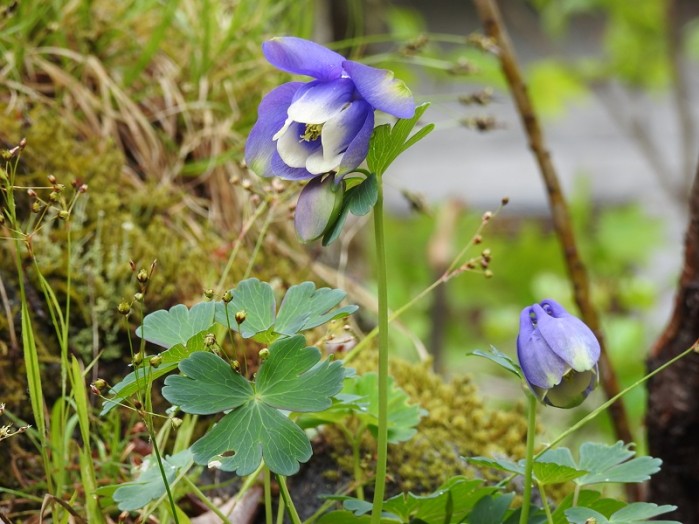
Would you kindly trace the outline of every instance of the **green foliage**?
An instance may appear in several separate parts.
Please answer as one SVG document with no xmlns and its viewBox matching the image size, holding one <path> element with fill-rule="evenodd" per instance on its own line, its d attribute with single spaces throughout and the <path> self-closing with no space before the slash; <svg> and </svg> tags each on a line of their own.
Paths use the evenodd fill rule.
<svg viewBox="0 0 699 524">
<path fill-rule="evenodd" d="M 138 476 L 135 480 L 123 483 L 114 492 L 112 496 L 120 511 L 132 511 L 140 509 L 150 502 L 158 499 L 166 493 L 165 485 L 158 464 L 153 457 L 148 457 L 140 467 Z M 177 480 L 192 466 L 193 462 L 192 454 L 188 449 L 171 456 L 163 458 L 163 466 L 167 480 L 171 488 L 177 484 Z"/>
<path fill-rule="evenodd" d="M 495 363 L 503 369 L 513 374 L 521 380 L 524 380 L 521 368 L 512 358 L 496 349 L 495 347 L 491 347 L 490 351 L 476 350 L 472 351 L 469 355 L 480 356 L 488 359 Z"/>
<path fill-rule="evenodd" d="M 393 379 L 389 376 L 388 399 L 388 440 L 391 444 L 410 440 L 415 435 L 420 418 L 428 413 L 419 406 L 409 403 L 409 399 L 406 393 L 395 385 Z M 346 382 L 343 393 L 351 398 L 352 414 L 361 420 L 363 426 L 368 426 L 375 436 L 378 425 L 378 404 L 377 377 L 376 373 L 367 373 Z"/>
<path fill-rule="evenodd" d="M 653 503 L 637 502 L 628 505 L 617 511 L 608 518 L 598 512 L 588 508 L 577 507 L 566 510 L 566 516 L 572 524 L 585 524 L 592 521 L 598 524 L 681 524 L 677 521 L 661 520 L 654 519 L 656 516 L 676 510 L 676 506 L 667 505 L 659 506 Z"/>
<path fill-rule="evenodd" d="M 422 104 L 416 108 L 415 115 L 409 119 L 399 119 L 393 126 L 386 124 L 376 127 L 370 141 L 367 162 L 369 169 L 379 177 L 384 174 L 390 165 L 400 154 L 425 137 L 434 129 L 434 124 L 427 124 L 411 135 L 413 129 L 429 106 L 429 104 Z"/>
<path fill-rule="evenodd" d="M 276 313 L 276 303 L 272 287 L 268 284 L 253 278 L 241 282 L 235 289 L 231 290 L 233 298 L 228 304 L 217 302 L 215 316 L 217 322 L 237 331 L 245 338 L 250 338 L 266 344 L 282 336 L 291 336 L 302 331 L 312 329 L 332 320 L 343 318 L 356 311 L 357 306 L 351 305 L 334 309 L 347 295 L 341 290 L 325 288 L 316 289 L 313 283 L 307 282 L 290 287 Z M 245 320 L 238 326 L 235 317 L 238 312 L 244 312 Z"/>
<path fill-rule="evenodd" d="M 440 522 L 445 524 L 463 522 L 469 514 L 477 516 L 482 515 L 486 509 L 493 509 L 494 506 L 478 505 L 490 495 L 496 492 L 496 488 L 489 486 L 484 486 L 482 480 L 469 479 L 462 476 L 455 476 L 432 493 L 427 495 L 416 495 L 412 493 L 403 493 L 390 498 L 384 502 L 383 509 L 386 522 L 413 523 L 419 522 L 434 523 Z M 346 511 L 333 512 L 323 516 L 318 523 L 353 522 L 363 522 L 356 518 L 366 514 L 371 510 L 371 503 L 347 497 L 333 497 L 342 500 Z M 512 497 L 508 495 L 503 497 L 506 510 Z M 481 524 L 486 521 L 472 520 L 466 521 Z M 497 506 L 497 512 L 503 506 L 501 501 Z M 351 518 L 352 513 L 355 518 Z"/>
<path fill-rule="evenodd" d="M 167 310 L 159 310 L 145 316 L 142 323 L 136 330 L 136 335 L 148 341 L 168 349 L 176 345 L 186 345 L 193 336 L 212 327 L 214 323 L 214 302 L 205 302 L 194 305 L 191 309 L 182 304 L 178 304 Z"/>
<path fill-rule="evenodd" d="M 274 341 L 270 346 L 268 359 L 263 362 L 254 382 L 250 382 L 235 371 L 221 358 L 209 353 L 196 353 L 181 362 L 179 366 L 183 374 L 166 378 L 163 396 L 186 412 L 200 414 L 227 413 L 209 432 L 191 447 L 194 459 L 198 464 L 213 464 L 225 471 L 234 471 L 240 476 L 252 473 L 263 459 L 270 470 L 281 475 L 291 475 L 298 471 L 299 463 L 308 461 L 312 453 L 309 441 L 302 429 L 291 420 L 285 412 L 306 412 L 321 411 L 331 406 L 331 397 L 341 390 L 344 372 L 340 362 L 320 361 L 320 353 L 316 348 L 306 347 L 303 335 Z"/>
<path fill-rule="evenodd" d="M 661 460 L 645 456 L 633 458 L 636 453 L 630 449 L 631 445 L 625 445 L 620 441 L 613 445 L 607 445 L 587 442 L 581 445 L 579 452 L 579 462 L 575 462 L 569 449 L 564 447 L 548 450 L 536 459 L 533 467 L 535 480 L 542 485 L 563 483 L 572 480 L 580 487 L 601 483 L 636 483 L 645 481 L 660 470 Z M 524 460 L 516 461 L 501 458 L 473 457 L 465 459 L 472 463 L 520 475 L 524 475 Z"/>
</svg>

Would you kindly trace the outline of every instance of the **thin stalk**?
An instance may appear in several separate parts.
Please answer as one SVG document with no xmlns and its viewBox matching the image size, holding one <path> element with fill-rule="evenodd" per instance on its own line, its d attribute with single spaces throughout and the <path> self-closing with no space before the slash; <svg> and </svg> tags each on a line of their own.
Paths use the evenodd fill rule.
<svg viewBox="0 0 699 524">
<path fill-rule="evenodd" d="M 354 476 L 357 487 L 356 488 L 356 495 L 358 499 L 363 501 L 365 497 L 364 490 L 363 472 L 361 468 L 360 455 L 361 440 L 359 436 L 352 439 L 353 462 Z"/>
<path fill-rule="evenodd" d="M 265 513 L 265 520 L 266 524 L 273 524 L 272 496 L 271 493 L 271 474 L 269 468 L 265 466 L 263 470 L 265 475 L 263 476 L 264 482 L 264 491 Z"/>
<path fill-rule="evenodd" d="M 203 493 L 189 477 L 185 475 L 183 478 L 184 482 L 188 485 L 189 489 L 195 494 L 206 507 L 220 518 L 222 522 L 227 522 L 228 520 L 227 516 L 214 504 L 209 500 L 207 496 Z"/>
<path fill-rule="evenodd" d="M 266 209 L 268 205 L 266 201 L 261 203 L 261 205 L 257 207 L 253 215 L 243 226 L 240 233 L 235 241 L 226 265 L 217 284 L 217 287 L 220 291 L 224 286 L 242 244 L 243 239 L 254 223 Z"/>
<path fill-rule="evenodd" d="M 387 470 L 388 420 L 388 329 L 387 272 L 383 208 L 383 190 L 381 177 L 379 176 L 377 200 L 373 211 L 377 265 L 378 301 L 378 346 L 379 350 L 378 367 L 378 412 L 377 461 L 371 524 L 379 524 L 381 519 L 382 507 L 385 490 L 385 482 Z"/>
<path fill-rule="evenodd" d="M 545 490 L 544 485 L 537 481 L 537 486 L 539 490 L 542 501 L 543 506 L 547 519 L 548 524 L 554 524 L 554 522 L 549 503 L 548 504 L 547 496 Z"/>
<path fill-rule="evenodd" d="M 284 501 L 286 505 L 289 516 L 293 524 L 301 524 L 301 520 L 290 496 L 286 482 L 286 478 L 282 475 L 277 475 L 277 479 L 279 484 L 281 493 Z"/>
<path fill-rule="evenodd" d="M 164 468 L 162 456 L 160 453 L 159 448 L 153 426 L 151 420 L 151 424 L 148 424 L 148 430 L 156 457 L 160 473 L 164 483 L 171 510 L 173 514 L 173 518 L 176 524 L 179 524 L 177 510 L 169 482 Z"/>
<path fill-rule="evenodd" d="M 268 214 L 259 232 L 257 241 L 255 245 L 243 278 L 244 279 L 248 278 L 252 271 L 255 261 L 263 243 L 267 232 L 273 219 L 276 206 L 276 201 L 270 206 Z"/>
<path fill-rule="evenodd" d="M 528 417 L 527 436 L 525 464 L 523 501 L 521 510 L 519 524 L 527 524 L 530 511 L 532 487 L 532 475 L 534 459 L 534 449 L 536 429 L 536 419 L 537 399 L 531 394 L 527 392 L 528 406 Z"/>
<path fill-rule="evenodd" d="M 475 244 L 474 239 L 480 235 L 485 228 L 493 219 L 487 221 L 483 220 L 477 229 L 471 240 L 465 245 L 456 257 L 454 257 L 446 272 L 432 283 L 417 294 L 411 299 L 400 307 L 392 312 L 389 317 L 389 322 L 392 322 L 439 286 L 447 282 L 451 279 L 469 270 L 468 268 L 463 265 L 463 258 L 468 250 Z M 379 332 L 379 328 L 377 326 L 359 341 L 355 347 L 347 353 L 343 360 L 347 364 L 356 357 L 359 353 Z M 492 214 L 493 218 L 498 214 L 502 206 Z"/>
<path fill-rule="evenodd" d="M 276 524 L 284 524 L 285 505 L 283 497 L 279 499 L 277 515 Z"/>
<path fill-rule="evenodd" d="M 550 449 L 571 434 L 587 423 L 595 418 L 625 394 L 654 376 L 679 360 L 693 352 L 699 351 L 699 339 L 692 346 L 645 376 L 635 382 L 601 405 L 562 433 L 548 444 L 538 453 L 535 458 L 539 457 L 546 451 Z"/>
</svg>

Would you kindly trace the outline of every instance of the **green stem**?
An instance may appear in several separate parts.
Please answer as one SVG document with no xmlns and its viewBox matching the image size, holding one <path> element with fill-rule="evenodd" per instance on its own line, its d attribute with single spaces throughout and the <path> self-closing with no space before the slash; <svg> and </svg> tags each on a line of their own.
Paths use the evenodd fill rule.
<svg viewBox="0 0 699 524">
<path fill-rule="evenodd" d="M 554 524 L 553 518 L 550 507 L 545 490 L 544 485 L 537 481 L 537 486 L 539 490 L 542 502 L 547 519 L 548 524 Z"/>
<path fill-rule="evenodd" d="M 264 487 L 265 518 L 266 524 L 273 524 L 272 496 L 271 493 L 271 476 L 269 468 L 265 466 L 263 471 L 264 471 L 263 481 Z"/>
<path fill-rule="evenodd" d="M 527 435 L 524 482 L 524 487 L 523 500 L 520 517 L 520 524 L 526 524 L 528 521 L 531 503 L 532 481 L 532 475 L 534 459 L 534 449 L 536 429 L 536 419 L 537 399 L 531 394 L 527 392 L 528 404 L 528 418 Z"/>
<path fill-rule="evenodd" d="M 226 522 L 230 519 L 213 503 L 209 499 L 196 485 L 190 478 L 185 475 L 183 478 L 184 482 L 187 484 L 189 488 L 194 494 L 209 510 L 215 514 L 220 518 L 222 522 Z"/>
<path fill-rule="evenodd" d="M 385 490 L 385 482 L 387 470 L 388 420 L 388 312 L 387 295 L 387 266 L 386 262 L 383 205 L 383 192 L 382 181 L 379 176 L 377 201 L 373 209 L 377 263 L 378 301 L 378 347 L 379 351 L 378 366 L 378 410 L 377 461 L 371 524 L 380 524 L 382 507 Z"/>
<path fill-rule="evenodd" d="M 363 501 L 365 496 L 364 493 L 364 487 L 363 472 L 361 466 L 361 459 L 360 455 L 361 447 L 361 438 L 357 435 L 352 441 L 354 479 L 356 484 L 356 495 L 358 499 Z"/>
<path fill-rule="evenodd" d="M 289 516 L 293 524 L 301 524 L 301 521 L 296 509 L 290 496 L 286 482 L 286 478 L 282 475 L 277 475 L 277 479 L 279 484 L 282 496 L 287 508 Z"/>
</svg>

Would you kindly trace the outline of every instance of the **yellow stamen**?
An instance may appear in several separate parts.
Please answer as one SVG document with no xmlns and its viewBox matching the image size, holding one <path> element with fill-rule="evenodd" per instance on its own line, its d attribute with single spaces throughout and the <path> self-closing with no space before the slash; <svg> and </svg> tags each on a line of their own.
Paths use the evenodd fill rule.
<svg viewBox="0 0 699 524">
<path fill-rule="evenodd" d="M 309 142 L 317 140 L 321 135 L 323 124 L 306 124 L 304 133 L 300 137 L 303 141 Z"/>
</svg>

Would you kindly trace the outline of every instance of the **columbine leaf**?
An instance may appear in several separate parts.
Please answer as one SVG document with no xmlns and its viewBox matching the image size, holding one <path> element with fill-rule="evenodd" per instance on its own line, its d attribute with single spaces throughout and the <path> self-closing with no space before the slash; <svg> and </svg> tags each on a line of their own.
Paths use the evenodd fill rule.
<svg viewBox="0 0 699 524">
<path fill-rule="evenodd" d="M 211 328 L 214 323 L 214 302 L 206 302 L 197 304 L 189 310 L 185 305 L 179 304 L 167 310 L 159 310 L 149 314 L 144 317 L 142 325 L 136 329 L 136 335 L 162 347 L 169 348 L 177 344 L 186 344 L 191 337 L 200 332 Z"/>
<path fill-rule="evenodd" d="M 565 514 L 571 524 L 587 524 L 593 517 L 595 524 L 681 524 L 677 521 L 659 520 L 650 520 L 656 516 L 676 510 L 676 506 L 669 505 L 659 506 L 653 503 L 637 502 L 628 505 L 612 514 L 608 519 L 603 515 L 589 508 L 577 507 L 566 510 Z"/>
<path fill-rule="evenodd" d="M 651 475 L 659 471 L 662 460 L 646 456 L 633 458 L 636 452 L 619 440 L 616 444 L 610 446 L 602 444 L 586 443 L 581 446 L 580 451 L 579 469 L 586 469 L 589 473 L 575 480 L 577 484 L 583 486 L 597 483 L 616 482 L 642 482 L 649 479 Z"/>
<path fill-rule="evenodd" d="M 589 508 L 603 514 L 606 518 L 626 505 L 624 502 L 615 499 L 607 498 L 603 498 L 600 492 L 589 490 L 581 490 L 577 495 L 577 500 L 575 493 L 571 493 L 560 502 L 553 513 L 553 524 L 568 524 L 568 519 L 566 518 L 565 511 L 573 507 L 573 500 L 576 499 L 576 506 Z"/>
<path fill-rule="evenodd" d="M 479 500 L 468 518 L 468 523 L 473 524 L 501 524 L 509 508 L 511 502 L 514 497 L 513 493 L 506 494 L 490 495 Z"/>
<path fill-rule="evenodd" d="M 222 302 L 216 302 L 215 320 L 219 323 L 239 331 L 244 338 L 252 338 L 263 343 L 269 343 L 281 336 L 292 336 L 302 331 L 314 328 L 332 320 L 345 317 L 356 311 L 357 306 L 351 305 L 335 309 L 346 296 L 345 292 L 336 289 L 324 288 L 317 289 L 311 281 L 289 287 L 277 314 L 273 289 L 269 284 L 253 278 L 242 281 L 232 292 L 233 298 L 227 305 Z M 239 328 L 235 320 L 235 313 L 245 311 L 245 319 Z"/>
<path fill-rule="evenodd" d="M 355 312 L 359 308 L 354 305 L 333 309 L 347 296 L 343 290 L 326 288 L 317 289 L 311 281 L 289 287 L 283 299 L 274 326 L 275 331 L 284 335 L 291 336 L 305 330 L 312 329 L 332 320 L 345 317 Z"/>
<path fill-rule="evenodd" d="M 490 351 L 485 351 L 477 349 L 467 354 L 486 358 L 497 364 L 504 369 L 516 375 L 521 380 L 523 380 L 522 372 L 520 367 L 512 358 L 496 349 L 497 348 L 491 346 Z"/>
<path fill-rule="evenodd" d="M 422 522 L 431 523 L 454 522 L 463 522 L 466 517 L 483 498 L 491 495 L 498 490 L 492 486 L 483 486 L 483 481 L 476 479 L 468 479 L 462 476 L 455 476 L 450 479 L 431 494 L 425 495 L 416 495 L 412 493 L 401 493 L 385 501 L 383 505 L 382 522 L 384 518 L 389 522 L 415 523 Z M 339 496 L 325 497 L 334 500 L 342 500 L 344 509 L 352 511 L 355 519 L 362 517 L 371 511 L 371 504 L 351 497 Z M 335 523 L 335 520 L 325 520 L 321 519 L 320 522 Z"/>
<path fill-rule="evenodd" d="M 216 302 L 215 320 L 222 325 L 230 327 L 235 330 L 239 330 L 241 335 L 245 338 L 252 338 L 269 330 L 274 325 L 276 306 L 274 294 L 271 285 L 254 278 L 241 281 L 236 288 L 231 290 L 233 298 L 226 306 L 223 302 Z M 235 315 L 240 312 L 245 312 L 245 319 L 239 327 L 235 320 Z"/>
<path fill-rule="evenodd" d="M 491 468 L 506 472 L 524 475 L 525 469 L 523 463 L 518 463 L 508 459 L 500 458 L 478 457 L 464 457 L 464 460 L 478 466 Z"/>
<path fill-rule="evenodd" d="M 571 524 L 590 524 L 591 522 L 595 524 L 610 524 L 608 519 L 603 515 L 589 508 L 575 507 L 565 511 L 565 514 L 568 520 Z"/>
<path fill-rule="evenodd" d="M 422 416 L 428 413 L 419 406 L 409 404 L 409 398 L 407 394 L 393 383 L 393 379 L 389 376 L 388 401 L 388 440 L 392 443 L 407 441 L 417 432 L 416 428 Z M 367 373 L 346 383 L 343 393 L 360 396 L 366 403 L 366 409 L 355 412 L 356 416 L 363 420 L 375 435 L 378 427 L 378 398 L 377 377 L 376 373 Z M 357 401 L 360 405 L 362 401 Z"/>
<path fill-rule="evenodd" d="M 221 358 L 209 353 L 197 353 L 180 363 L 180 370 L 187 376 L 171 376 L 166 379 L 163 396 L 186 412 L 200 414 L 231 410 L 203 437 L 191 447 L 195 463 L 214 465 L 225 471 L 234 471 L 240 476 L 252 473 L 262 461 L 275 473 L 289 475 L 296 473 L 301 462 L 306 462 L 310 458 L 312 451 L 308 438 L 300 427 L 288 418 L 287 411 L 319 411 L 331 406 L 331 397 L 340 391 L 345 373 L 340 362 L 320 361 L 321 355 L 317 348 L 305 346 L 305 339 L 300 335 L 275 341 L 269 348 L 269 356 L 261 366 L 254 384 L 237 373 Z"/>
<path fill-rule="evenodd" d="M 120 511 L 134 511 L 140 509 L 150 502 L 159 498 L 167 492 L 160 469 L 153 456 L 149 456 L 143 463 L 140 469 L 140 473 L 137 479 L 123 484 L 117 488 L 113 495 L 113 499 L 117 504 Z M 181 472 L 190 468 L 193 462 L 192 454 L 189 450 L 185 450 L 172 456 L 163 458 L 163 466 L 167 480 L 171 487 L 176 483 L 176 479 Z"/>
<path fill-rule="evenodd" d="M 144 388 L 153 381 L 176 369 L 179 362 L 193 353 L 199 351 L 203 351 L 207 349 L 204 342 L 205 336 L 209 329 L 196 334 L 189 339 L 185 345 L 177 344 L 160 354 L 161 362 L 158 367 L 152 367 L 148 362 L 144 362 L 137 370 L 129 374 L 121 381 L 112 387 L 109 391 L 110 398 L 104 402 L 100 416 L 105 415 L 123 400 L 135 394 L 140 388 Z"/>
<path fill-rule="evenodd" d="M 533 474 L 538 483 L 544 485 L 564 483 L 579 477 L 585 474 L 585 472 L 566 466 L 552 462 L 540 462 L 536 461 L 533 465 Z"/>
<path fill-rule="evenodd" d="M 207 352 L 199 352 L 182 361 L 179 366 L 180 371 L 186 375 L 174 375 L 167 378 L 161 394 L 172 403 L 181 407 L 184 411 L 194 414 L 212 414 L 238 407 L 254 396 L 254 391 L 251 383 L 233 370 L 229 364 L 218 356 Z"/>
<path fill-rule="evenodd" d="M 668 505 L 659 506 L 653 503 L 639 502 L 634 502 L 614 513 L 610 519 L 610 523 L 617 524 L 681 524 L 676 521 L 664 521 L 650 520 L 656 516 L 676 510 L 678 506 Z"/>
<path fill-rule="evenodd" d="M 533 467 L 533 473 L 536 480 L 543 485 L 562 483 L 585 475 L 588 471 L 580 470 L 576 465 L 569 449 L 563 447 L 549 450 L 548 450 L 535 460 Z"/>
<path fill-rule="evenodd" d="M 429 134 L 434 128 L 434 124 L 428 124 L 411 136 L 409 135 L 430 104 L 425 103 L 416 108 L 414 116 L 409 119 L 400 119 L 391 127 L 387 124 L 379 126 L 374 130 L 369 146 L 367 161 L 370 170 L 378 175 L 382 175 L 396 158 L 404 151 Z"/>
</svg>

